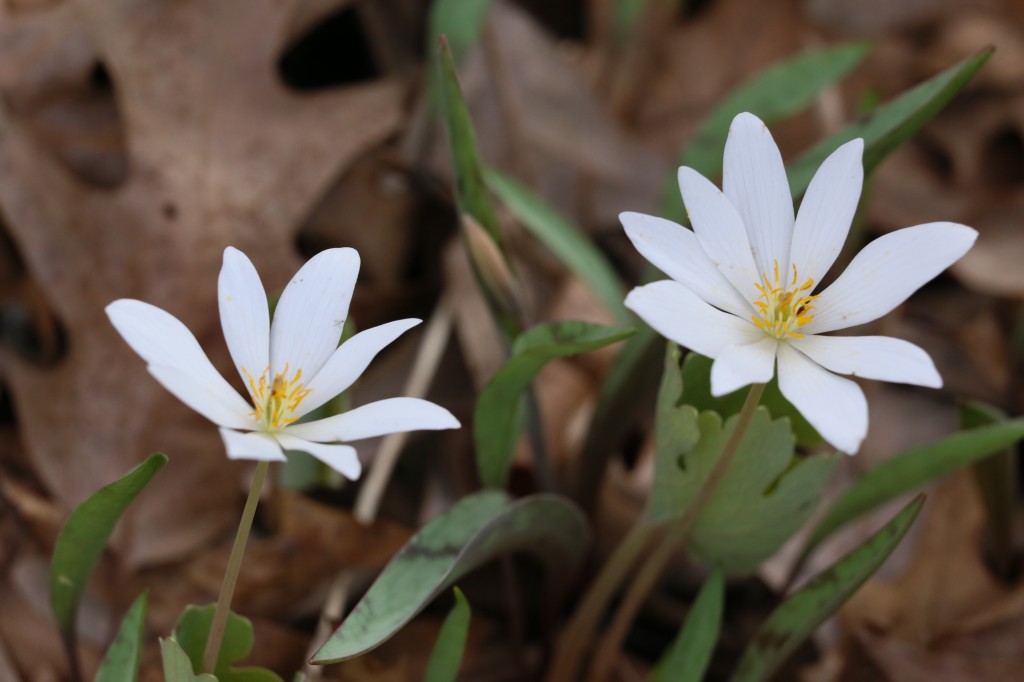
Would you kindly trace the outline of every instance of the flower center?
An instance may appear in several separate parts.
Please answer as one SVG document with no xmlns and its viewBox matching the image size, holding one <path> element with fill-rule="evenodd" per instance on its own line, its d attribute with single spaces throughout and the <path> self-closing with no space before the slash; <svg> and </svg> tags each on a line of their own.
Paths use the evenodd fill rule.
<svg viewBox="0 0 1024 682">
<path fill-rule="evenodd" d="M 779 265 L 776 259 L 774 269 L 774 277 L 770 279 L 767 273 L 762 274 L 761 281 L 754 283 L 761 295 L 753 303 L 759 312 L 752 315 L 752 322 L 768 334 L 778 339 L 789 337 L 801 338 L 806 335 L 796 330 L 814 319 L 812 313 L 813 301 L 819 297 L 808 293 L 814 288 L 814 280 L 809 278 L 802 284 L 798 285 L 797 265 L 792 265 L 792 280 L 787 283 L 780 279 Z"/>
<path fill-rule="evenodd" d="M 247 370 L 243 369 L 253 396 L 255 409 L 250 414 L 267 430 L 276 430 L 295 422 L 300 416 L 292 416 L 302 401 L 312 390 L 304 388 L 302 381 L 302 370 L 298 368 L 292 378 L 288 380 L 289 369 L 287 363 L 282 371 L 274 375 L 273 380 L 269 381 L 270 367 L 264 370 L 257 381 Z"/>
</svg>

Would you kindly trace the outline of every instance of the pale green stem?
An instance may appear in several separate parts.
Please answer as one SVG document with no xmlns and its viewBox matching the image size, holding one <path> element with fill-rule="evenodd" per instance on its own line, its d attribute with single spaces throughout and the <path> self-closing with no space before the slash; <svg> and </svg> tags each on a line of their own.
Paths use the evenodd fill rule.
<svg viewBox="0 0 1024 682">
<path fill-rule="evenodd" d="M 252 482 L 239 524 L 222 583 L 203 658 L 203 672 L 214 673 L 217 662 L 234 592 L 259 499 L 270 463 L 266 461 L 260 461 L 256 467 Z"/>
<path fill-rule="evenodd" d="M 578 672 L 584 655 L 608 603 L 648 543 L 654 531 L 640 518 L 615 549 L 584 596 L 562 634 L 546 679 L 550 682 L 579 679 Z"/>
<path fill-rule="evenodd" d="M 591 682 L 603 682 L 608 676 L 617 657 L 622 642 L 638 611 L 671 557 L 684 542 L 690 530 L 728 471 L 760 401 L 764 388 L 764 384 L 756 384 L 751 387 L 731 434 L 706 481 L 684 513 L 670 525 L 665 536 L 641 566 L 640 570 L 628 589 L 608 630 L 597 649 L 592 669 Z"/>
</svg>

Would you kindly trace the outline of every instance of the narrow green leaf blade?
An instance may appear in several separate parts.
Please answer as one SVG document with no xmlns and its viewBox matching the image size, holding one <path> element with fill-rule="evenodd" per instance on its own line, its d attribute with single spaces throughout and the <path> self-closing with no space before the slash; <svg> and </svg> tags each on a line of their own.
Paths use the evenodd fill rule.
<svg viewBox="0 0 1024 682">
<path fill-rule="evenodd" d="M 636 320 L 624 306 L 625 290 L 620 278 L 606 257 L 578 228 L 540 197 L 513 179 L 493 169 L 484 172 L 490 186 L 516 218 L 525 227 L 550 250 L 583 282 L 587 285 L 621 324 L 631 324 Z"/>
<path fill-rule="evenodd" d="M 747 112 L 755 114 L 768 125 L 789 118 L 811 105 L 821 92 L 840 80 L 860 64 L 870 51 L 870 45 L 863 43 L 848 43 L 825 49 L 807 52 L 778 62 L 757 73 L 737 88 L 708 115 L 681 153 L 678 165 L 689 166 L 712 180 L 722 174 L 724 146 L 732 120 L 738 113 Z M 678 222 L 685 222 L 685 215 L 674 172 L 666 183 L 662 215 Z"/>
<path fill-rule="evenodd" d="M 703 678 L 718 639 L 723 610 L 724 592 L 724 572 L 717 566 L 708 577 L 701 589 L 681 630 L 648 678 L 648 682 L 700 682 Z"/>
<path fill-rule="evenodd" d="M 467 638 L 471 615 L 470 606 L 462 591 L 454 587 L 455 604 L 444 621 L 430 658 L 423 682 L 455 682 L 463 656 Z"/>
<path fill-rule="evenodd" d="M 75 617 L 80 600 L 89 578 L 98 562 L 118 520 L 129 505 L 168 460 L 165 454 L 155 453 L 119 480 L 106 486 L 88 498 L 72 512 L 58 537 L 51 566 L 50 594 L 52 607 L 58 627 L 65 638 L 73 636 Z"/>
<path fill-rule="evenodd" d="M 566 499 L 552 495 L 535 495 L 511 502 L 505 492 L 486 490 L 464 498 L 449 510 L 426 525 L 399 551 L 338 629 L 313 658 L 315 664 L 333 663 L 358 656 L 382 644 L 416 615 L 438 594 L 467 573 L 502 554 L 525 550 L 537 556 L 548 566 L 548 579 L 561 584 L 575 573 L 582 559 L 588 536 L 587 522 L 579 510 Z"/>
<path fill-rule="evenodd" d="M 808 584 L 788 598 L 772 613 L 744 652 L 730 682 L 762 682 L 768 680 L 774 672 L 786 659 L 815 629 L 835 612 L 884 562 L 897 546 L 911 526 L 924 503 L 924 495 L 920 495 L 907 505 L 888 523 L 867 541 L 811 580 Z"/>
<path fill-rule="evenodd" d="M 544 366 L 553 359 L 591 351 L 627 338 L 634 331 L 581 322 L 557 322 L 538 325 L 521 334 L 514 343 L 511 356 L 480 393 L 474 416 L 474 437 L 480 474 L 485 485 L 501 489 L 505 485 L 518 432 L 517 406 L 523 393 Z"/>
<path fill-rule="evenodd" d="M 443 110 L 456 184 L 456 198 L 460 214 L 468 214 L 478 222 L 496 243 L 501 243 L 501 239 L 498 220 L 485 182 L 472 122 L 461 91 L 452 56 L 447 41 L 442 38 L 439 50 Z"/>
<path fill-rule="evenodd" d="M 936 442 L 904 451 L 869 471 L 840 496 L 812 532 L 797 564 L 801 566 L 806 559 L 824 540 L 841 527 L 877 507 L 936 479 L 1004 450 L 1024 437 L 1024 417 L 960 432 Z"/>
<path fill-rule="evenodd" d="M 144 592 L 137 597 L 124 616 L 117 636 L 108 649 L 93 682 L 127 682 L 137 680 L 139 672 L 146 610 L 148 602 L 148 594 Z"/>
<path fill-rule="evenodd" d="M 446 35 L 455 64 L 460 63 L 479 41 L 487 11 L 494 0 L 436 0 L 432 5 L 429 17 L 429 32 L 427 44 L 431 45 L 442 35 Z"/>
<path fill-rule="evenodd" d="M 888 155 L 915 134 L 943 108 L 964 87 L 991 56 L 993 49 L 988 48 L 973 55 L 879 107 L 863 119 L 824 139 L 787 168 L 792 194 L 797 197 L 804 193 L 814 173 L 827 156 L 844 143 L 858 137 L 865 139 L 864 170 L 868 174 Z"/>
</svg>

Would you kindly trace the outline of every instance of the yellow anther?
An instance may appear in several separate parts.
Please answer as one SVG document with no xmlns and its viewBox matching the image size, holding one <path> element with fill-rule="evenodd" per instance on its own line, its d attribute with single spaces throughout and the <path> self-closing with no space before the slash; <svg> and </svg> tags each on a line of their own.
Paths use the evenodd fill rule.
<svg viewBox="0 0 1024 682">
<path fill-rule="evenodd" d="M 775 338 L 803 338 L 805 334 L 798 332 L 799 328 L 813 320 L 813 302 L 818 296 L 804 294 L 814 288 L 814 280 L 809 278 L 798 287 L 799 278 L 796 264 L 792 265 L 793 276 L 788 286 L 783 287 L 780 281 L 780 269 L 777 259 L 774 264 L 774 283 L 770 279 L 768 273 L 762 273 L 760 282 L 753 283 L 760 295 L 753 303 L 758 312 L 751 317 L 756 326 Z"/>
</svg>

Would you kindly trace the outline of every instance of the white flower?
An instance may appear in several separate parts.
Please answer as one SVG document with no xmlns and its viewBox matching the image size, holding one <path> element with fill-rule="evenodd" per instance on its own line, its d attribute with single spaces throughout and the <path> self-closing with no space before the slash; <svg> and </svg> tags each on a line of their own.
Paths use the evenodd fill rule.
<svg viewBox="0 0 1024 682">
<path fill-rule="evenodd" d="M 867 432 L 867 403 L 859 385 L 837 374 L 934 387 L 942 384 L 931 358 L 920 348 L 903 340 L 879 336 L 849 337 L 820 335 L 875 320 L 890 311 L 967 252 L 978 234 L 971 228 L 946 221 L 898 230 L 870 242 L 828 288 L 814 293 L 843 246 L 857 206 L 863 182 L 863 141 L 857 138 L 840 147 L 824 161 L 811 182 L 796 216 L 781 155 L 764 123 L 746 112 L 734 118 L 725 148 L 723 191 L 691 168 L 679 168 L 679 185 L 694 231 L 660 218 L 628 212 L 620 216 L 630 240 L 644 257 L 672 278 L 633 289 L 625 304 L 665 337 L 713 359 L 711 378 L 713 395 L 720 396 L 750 384 L 770 381 L 777 365 L 781 392 L 833 446 L 846 453 L 856 453 Z"/>
<path fill-rule="evenodd" d="M 219 309 L 225 340 L 251 400 L 251 405 L 217 372 L 193 335 L 177 318 L 157 307 L 138 300 L 120 299 L 105 308 L 110 320 L 131 347 L 147 362 L 149 372 L 173 395 L 218 426 L 230 459 L 285 460 L 283 450 L 305 451 L 352 480 L 359 477 L 361 467 L 353 446 L 327 443 L 346 442 L 411 430 L 459 428 L 459 423 L 446 409 L 424 400 L 398 397 L 370 403 L 336 416 L 300 424 L 299 419 L 350 387 L 383 348 L 421 320 L 400 320 L 362 331 L 338 346 L 360 265 L 358 253 L 350 248 L 329 249 L 316 255 L 299 270 L 282 293 L 271 324 L 267 298 L 261 281 L 252 263 L 240 250 L 227 247 L 218 283 Z"/>
</svg>

